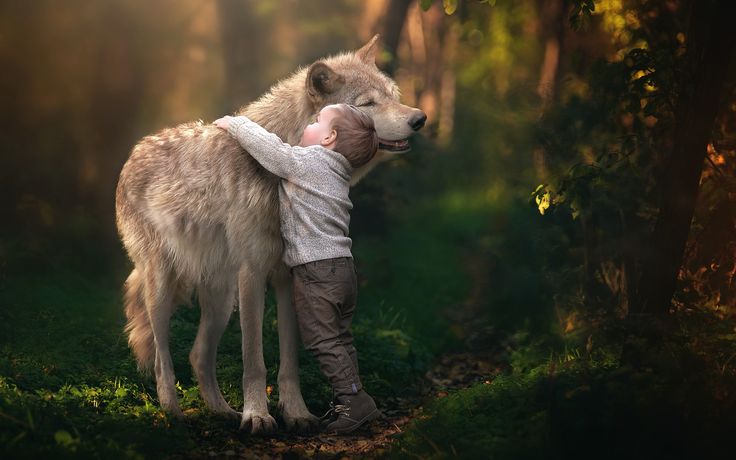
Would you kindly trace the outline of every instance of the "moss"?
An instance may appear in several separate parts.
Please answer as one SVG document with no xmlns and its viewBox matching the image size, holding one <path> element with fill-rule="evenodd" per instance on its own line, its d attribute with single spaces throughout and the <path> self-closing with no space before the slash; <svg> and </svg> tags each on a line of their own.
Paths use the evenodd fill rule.
<svg viewBox="0 0 736 460">
<path fill-rule="evenodd" d="M 694 372 L 686 376 L 650 368 L 632 369 L 613 359 L 615 351 L 598 352 L 595 357 L 570 358 L 560 355 L 530 369 L 520 369 L 491 381 L 432 401 L 403 433 L 394 449 L 393 456 L 404 458 L 492 458 L 496 459 L 569 458 L 710 458 L 729 447 L 729 429 L 736 420 L 736 399 L 724 397 L 713 384 L 734 385 L 733 378 L 715 374 Z M 680 349 L 681 357 L 688 353 Z"/>
<path fill-rule="evenodd" d="M 186 422 L 174 422 L 158 409 L 154 378 L 139 374 L 122 332 L 124 321 L 118 280 L 107 278 L 96 279 L 67 272 L 8 276 L 0 290 L 0 406 L 0 456 L 5 458 L 126 457 L 156 458 L 231 443 L 237 444 L 240 434 L 236 423 L 218 419 L 206 414 L 188 360 L 199 319 L 198 308 L 180 308 L 172 318 L 171 345 L 180 402 L 189 415 Z M 368 304 L 360 313 L 355 326 L 365 384 L 378 398 L 393 397 L 410 390 L 421 367 L 412 357 L 426 354 L 414 338 L 403 333 L 393 315 L 378 305 L 375 310 Z M 218 377 L 225 397 L 234 408 L 243 405 L 241 389 L 242 369 L 240 328 L 235 314 L 221 341 L 218 356 Z M 302 350 L 300 373 L 305 400 L 315 414 L 325 410 L 330 398 L 329 386 L 311 357 Z M 276 415 L 278 352 L 275 300 L 269 295 L 264 320 L 264 349 L 268 372 L 267 383 L 272 386 L 271 411 Z"/>
</svg>

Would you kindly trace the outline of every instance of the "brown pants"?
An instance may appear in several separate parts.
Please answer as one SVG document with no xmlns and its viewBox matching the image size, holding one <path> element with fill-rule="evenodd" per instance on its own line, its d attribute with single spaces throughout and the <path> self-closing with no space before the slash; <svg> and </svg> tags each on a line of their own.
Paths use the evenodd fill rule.
<svg viewBox="0 0 736 460">
<path fill-rule="evenodd" d="M 362 387 L 359 377 L 357 356 L 350 327 L 356 304 L 357 292 L 357 283 L 355 270 L 352 258 L 336 258 L 316 261 L 293 267 L 293 282 L 294 302 L 301 336 L 304 346 L 318 361 L 321 371 L 329 380 L 335 395 L 352 394 L 357 393 Z"/>
</svg>

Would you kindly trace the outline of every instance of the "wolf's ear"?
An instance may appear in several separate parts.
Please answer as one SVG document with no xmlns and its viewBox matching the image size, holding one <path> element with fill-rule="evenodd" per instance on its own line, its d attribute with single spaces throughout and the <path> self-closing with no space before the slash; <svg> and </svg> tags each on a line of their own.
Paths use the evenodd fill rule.
<svg viewBox="0 0 736 460">
<path fill-rule="evenodd" d="M 378 48 L 377 44 L 380 36 L 378 33 L 373 38 L 355 53 L 358 58 L 362 61 L 368 64 L 375 64 L 375 58 Z"/>
<path fill-rule="evenodd" d="M 306 81 L 307 90 L 310 96 L 314 99 L 318 99 L 322 96 L 336 92 L 344 85 L 345 81 L 344 77 L 336 72 L 323 62 L 315 62 L 309 69 Z"/>
</svg>

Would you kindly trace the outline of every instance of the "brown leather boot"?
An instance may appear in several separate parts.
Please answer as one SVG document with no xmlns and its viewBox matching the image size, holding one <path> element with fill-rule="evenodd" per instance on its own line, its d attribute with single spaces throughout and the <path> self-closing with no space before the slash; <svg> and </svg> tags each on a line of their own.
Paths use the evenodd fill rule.
<svg viewBox="0 0 736 460">
<path fill-rule="evenodd" d="M 337 418 L 326 426 L 326 431 L 341 434 L 346 434 L 355 430 L 364 424 L 379 417 L 381 415 L 372 397 L 362 390 L 352 395 L 343 395 L 337 396 L 338 404 L 335 405 L 334 412 Z"/>
</svg>

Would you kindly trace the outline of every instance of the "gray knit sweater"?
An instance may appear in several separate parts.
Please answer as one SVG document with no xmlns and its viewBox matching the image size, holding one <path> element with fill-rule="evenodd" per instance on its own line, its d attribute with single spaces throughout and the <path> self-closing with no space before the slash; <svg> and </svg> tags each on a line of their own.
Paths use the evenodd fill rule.
<svg viewBox="0 0 736 460">
<path fill-rule="evenodd" d="M 279 188 L 281 230 L 285 245 L 284 262 L 290 267 L 318 260 L 342 257 L 351 257 L 351 240 L 348 236 L 352 204 L 348 196 L 352 167 L 347 159 L 339 153 L 320 146 L 298 147 L 283 143 L 278 136 L 265 130 L 259 125 L 244 116 L 231 118 L 228 130 L 239 142 L 265 169 L 282 178 Z"/>
</svg>

